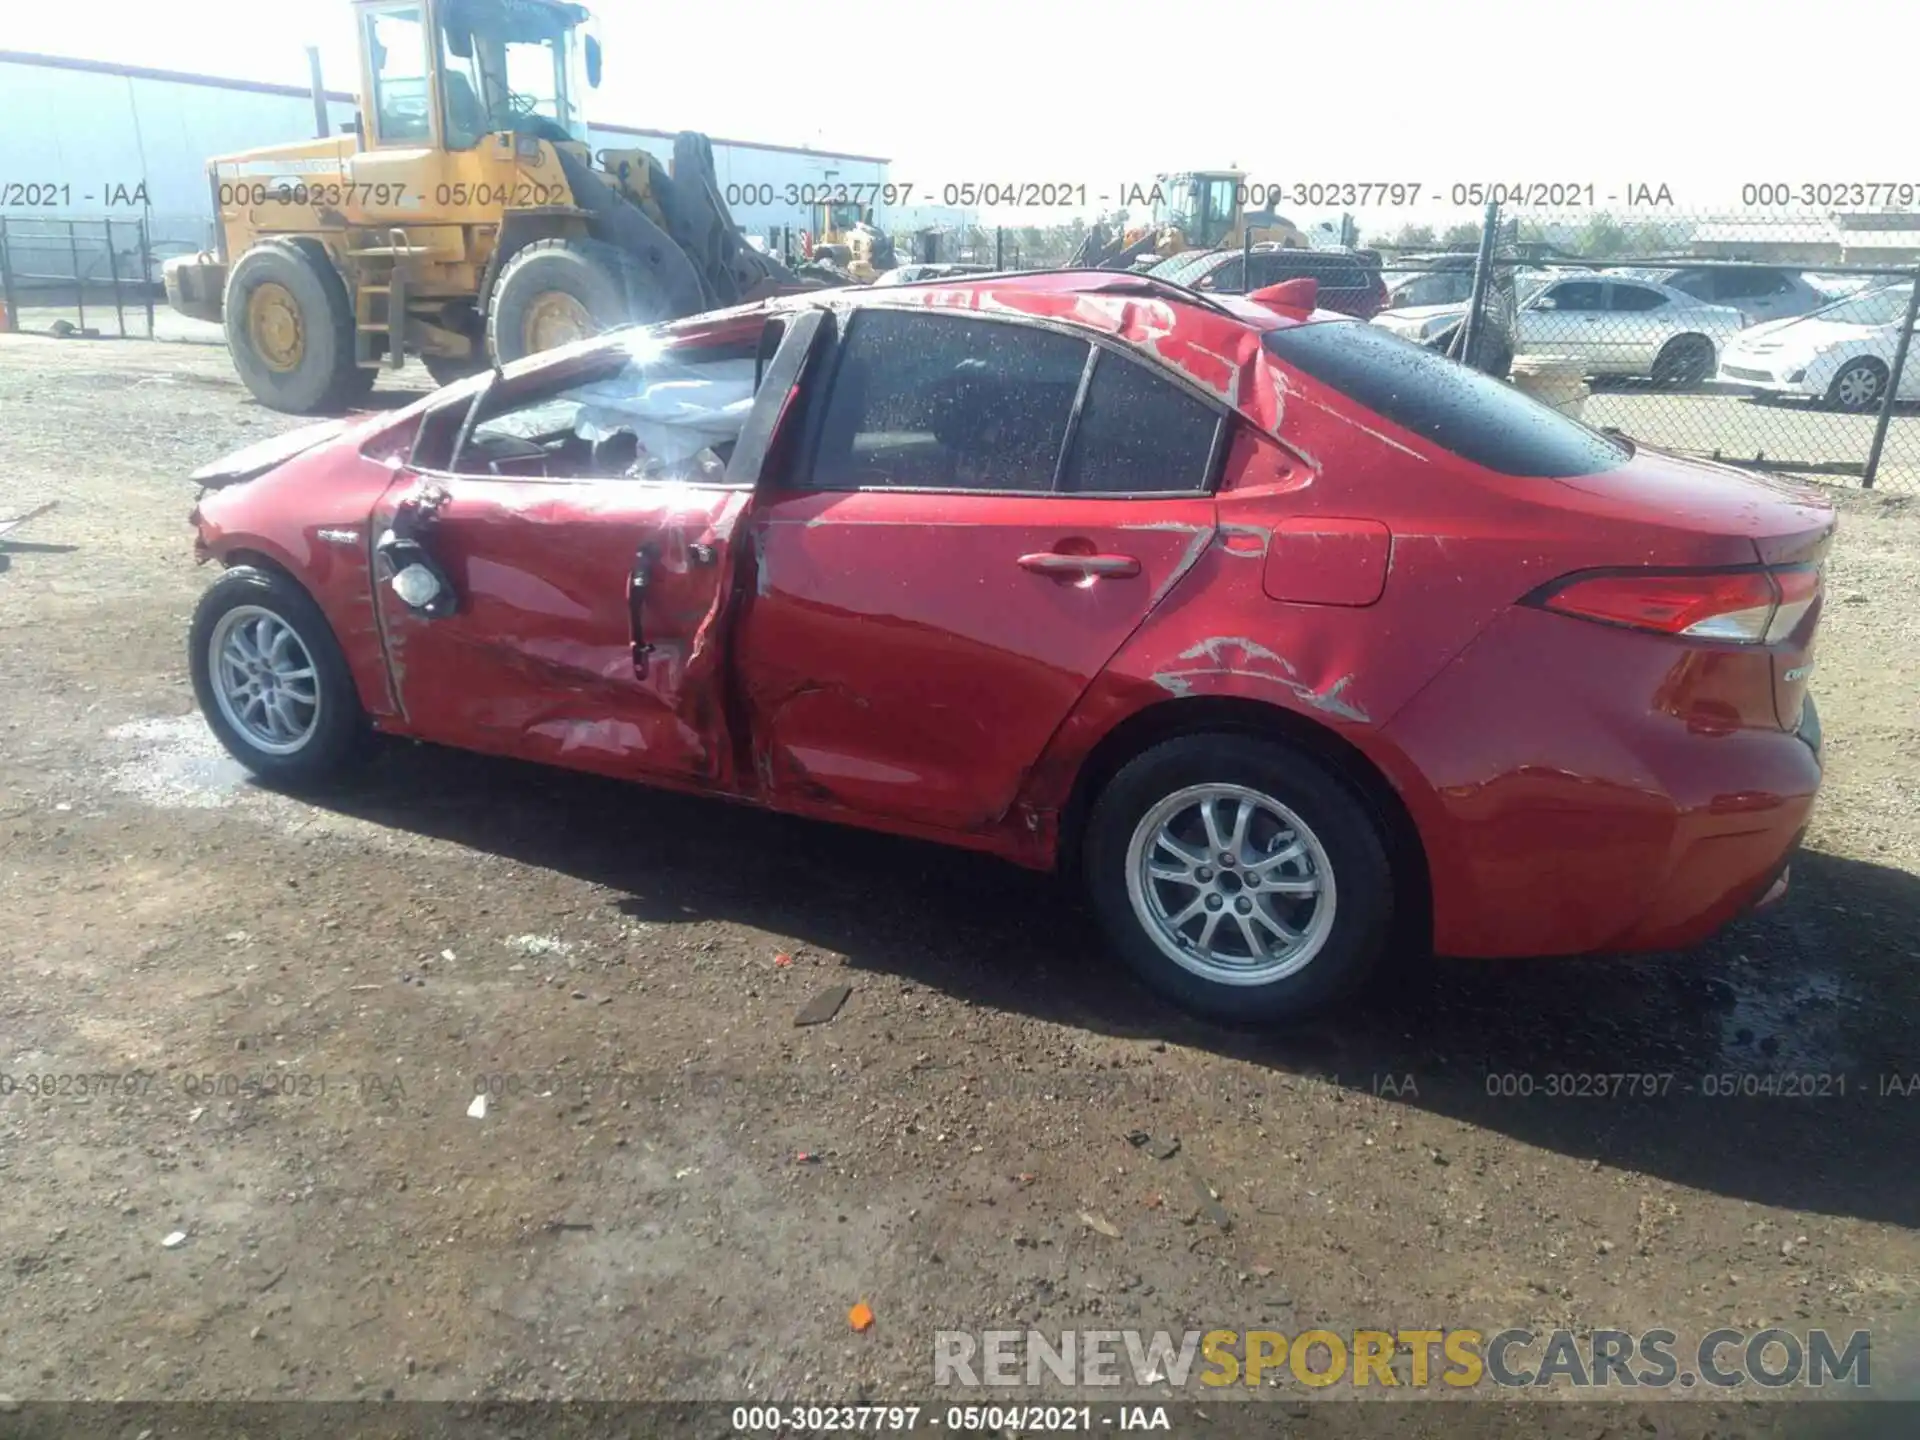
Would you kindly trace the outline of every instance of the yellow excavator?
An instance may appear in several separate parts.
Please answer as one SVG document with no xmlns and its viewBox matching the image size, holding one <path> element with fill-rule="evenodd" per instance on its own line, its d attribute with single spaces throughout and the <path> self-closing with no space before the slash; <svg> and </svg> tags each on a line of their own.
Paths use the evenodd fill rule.
<svg viewBox="0 0 1920 1440">
<path fill-rule="evenodd" d="M 1235 170 L 1182 172 L 1157 176 L 1150 195 L 1151 224 L 1116 230 L 1096 223 L 1068 262 L 1068 268 L 1125 269 L 1163 259 L 1183 251 L 1239 247 L 1246 243 L 1278 245 L 1283 248 L 1312 248 L 1308 237 L 1289 221 L 1270 210 L 1249 211 L 1244 208 L 1246 173 Z"/>
<path fill-rule="evenodd" d="M 172 260 L 164 267 L 167 300 L 184 315 L 224 323 L 236 369 L 255 396 L 273 408 L 298 414 L 338 410 L 365 396 L 379 371 L 417 355 L 440 383 L 626 323 L 670 319 L 798 287 L 786 266 L 746 244 L 719 192 L 709 142 L 691 131 L 676 137 L 670 168 L 642 149 L 591 151 L 584 116 L 585 93 L 601 81 L 602 52 L 587 9 L 564 0 L 353 0 L 361 69 L 358 114 L 349 134 L 221 156 L 207 163 L 218 221 L 216 250 Z"/>
</svg>

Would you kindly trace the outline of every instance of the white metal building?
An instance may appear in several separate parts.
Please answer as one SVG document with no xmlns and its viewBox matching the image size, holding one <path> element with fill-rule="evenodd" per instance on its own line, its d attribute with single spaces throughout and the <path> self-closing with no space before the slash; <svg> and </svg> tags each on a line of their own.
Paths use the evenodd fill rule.
<svg viewBox="0 0 1920 1440">
<path fill-rule="evenodd" d="M 205 165 L 210 156 L 313 138 L 317 122 L 312 94 L 299 86 L 205 76 L 81 59 L 0 50 L 0 129 L 16 158 L 0 187 L 0 213 L 12 219 L 148 220 L 156 279 L 160 261 L 212 243 L 213 207 Z M 787 185 L 885 184 L 889 162 L 886 158 L 717 138 L 711 142 L 721 188 L 772 185 L 773 204 L 734 204 L 735 219 L 747 233 L 765 236 L 777 226 L 805 230 L 811 223 L 809 206 L 784 202 Z M 594 148 L 644 148 L 665 161 L 671 156 L 673 132 L 598 121 L 589 128 Z M 337 134 L 356 111 L 354 95 L 329 89 L 325 99 Z M 126 239 L 116 233 L 116 247 L 131 261 Z M 889 221 L 882 203 L 875 211 L 883 228 Z"/>
</svg>

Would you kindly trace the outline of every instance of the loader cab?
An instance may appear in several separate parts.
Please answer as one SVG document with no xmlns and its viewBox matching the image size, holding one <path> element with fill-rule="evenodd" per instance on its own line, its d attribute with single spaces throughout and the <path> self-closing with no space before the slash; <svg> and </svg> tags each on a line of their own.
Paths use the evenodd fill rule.
<svg viewBox="0 0 1920 1440">
<path fill-rule="evenodd" d="M 1157 183 L 1162 197 L 1153 207 L 1153 221 L 1156 229 L 1177 229 L 1184 241 L 1183 248 L 1212 248 L 1225 243 L 1239 216 L 1239 187 L 1245 176 L 1238 171 L 1184 173 L 1160 177 Z"/>
<path fill-rule="evenodd" d="M 488 135 L 507 132 L 557 143 L 587 143 L 584 95 L 599 82 L 600 50 L 585 8 L 556 0 L 365 0 L 358 6 L 366 137 L 372 146 L 472 150 Z"/>
</svg>

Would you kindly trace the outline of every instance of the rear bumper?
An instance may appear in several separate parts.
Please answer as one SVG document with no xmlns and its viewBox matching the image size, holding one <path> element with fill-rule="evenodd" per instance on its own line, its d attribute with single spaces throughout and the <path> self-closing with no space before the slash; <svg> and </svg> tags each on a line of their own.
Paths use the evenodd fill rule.
<svg viewBox="0 0 1920 1440">
<path fill-rule="evenodd" d="M 1436 951 L 1459 956 L 1535 956 L 1682 948 L 1696 944 L 1764 899 L 1785 870 L 1808 820 L 1820 782 L 1818 716 L 1809 703 L 1798 734 L 1760 723 L 1710 724 L 1730 692 L 1728 675 L 1697 663 L 1702 651 L 1637 635 L 1536 613 L 1515 611 L 1494 626 L 1394 719 L 1383 736 L 1419 775 L 1400 782 L 1429 858 Z M 1753 654 L 1756 681 L 1747 714 L 1772 713 L 1765 655 Z"/>
</svg>

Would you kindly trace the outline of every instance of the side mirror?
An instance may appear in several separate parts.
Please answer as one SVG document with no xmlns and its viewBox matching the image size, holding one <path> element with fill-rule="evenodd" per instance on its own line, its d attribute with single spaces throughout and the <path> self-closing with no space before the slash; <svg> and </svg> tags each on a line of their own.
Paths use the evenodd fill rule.
<svg viewBox="0 0 1920 1440">
<path fill-rule="evenodd" d="M 590 35 L 585 38 L 585 58 L 587 79 L 590 87 L 597 89 L 601 84 L 603 58 L 600 43 L 596 37 Z"/>
<path fill-rule="evenodd" d="M 448 51 L 458 59 L 469 60 L 473 55 L 474 36 L 471 30 L 460 28 L 454 28 L 450 26 L 444 32 Z"/>
</svg>

